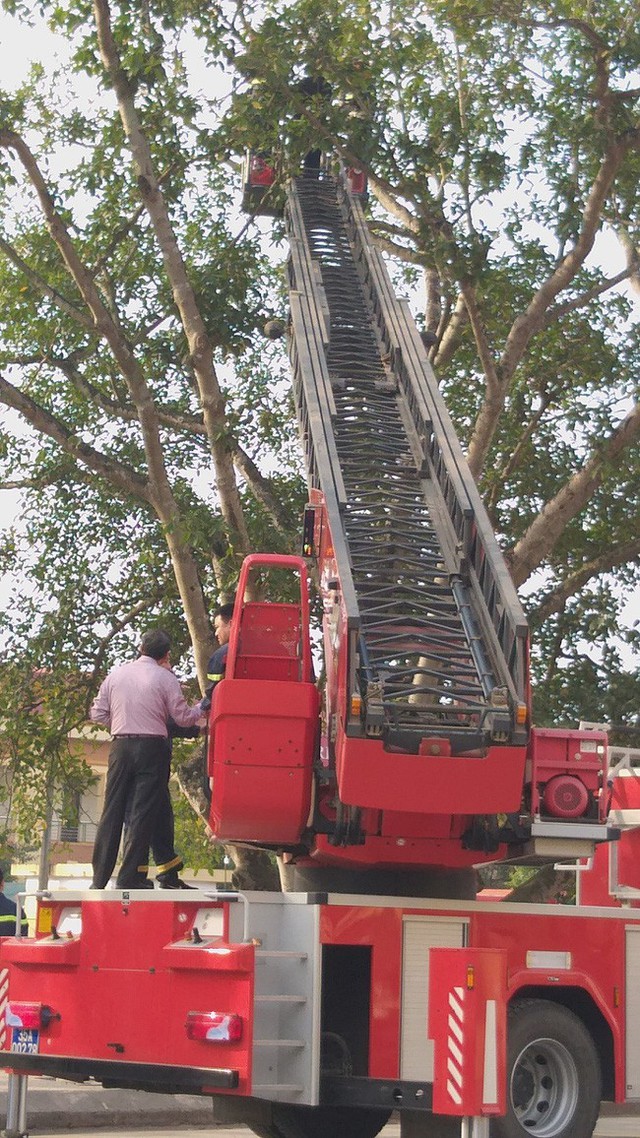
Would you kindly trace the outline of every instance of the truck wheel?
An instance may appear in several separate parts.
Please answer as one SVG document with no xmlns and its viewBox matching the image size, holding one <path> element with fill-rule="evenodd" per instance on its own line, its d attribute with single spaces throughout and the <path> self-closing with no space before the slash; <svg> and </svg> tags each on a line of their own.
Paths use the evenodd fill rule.
<svg viewBox="0 0 640 1138">
<path fill-rule="evenodd" d="M 491 1138 L 522 1138 L 526 1134 L 539 1138 L 590 1138 L 598 1118 L 601 1094 L 601 1074 L 599 1061 L 594 1044 L 582 1021 L 571 1011 L 548 1000 L 525 999 L 514 1002 L 509 1009 L 507 1047 L 507 1115 L 492 1121 Z"/>
<path fill-rule="evenodd" d="M 284 1104 L 273 1104 L 272 1124 L 251 1126 L 258 1138 L 376 1138 L 389 1119 L 391 1112 L 384 1110 L 327 1106 L 307 1107 Z"/>
</svg>

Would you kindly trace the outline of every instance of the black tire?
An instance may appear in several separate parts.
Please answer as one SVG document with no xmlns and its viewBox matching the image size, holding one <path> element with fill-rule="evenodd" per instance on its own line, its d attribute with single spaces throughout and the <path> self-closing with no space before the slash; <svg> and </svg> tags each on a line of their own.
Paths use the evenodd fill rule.
<svg viewBox="0 0 640 1138">
<path fill-rule="evenodd" d="M 515 1000 L 509 1010 L 507 1036 L 507 1114 L 502 1118 L 494 1119 L 491 1126 L 491 1138 L 522 1138 L 527 1135 L 537 1138 L 590 1138 L 597 1122 L 601 1096 L 601 1073 L 599 1060 L 593 1041 L 581 1020 L 567 1008 L 544 999 Z"/>
<path fill-rule="evenodd" d="M 273 1104 L 272 1123 L 268 1125 L 249 1125 L 258 1138 L 376 1138 L 389 1119 L 391 1112 L 386 1110 L 325 1106 L 307 1107 L 284 1104 Z"/>
</svg>

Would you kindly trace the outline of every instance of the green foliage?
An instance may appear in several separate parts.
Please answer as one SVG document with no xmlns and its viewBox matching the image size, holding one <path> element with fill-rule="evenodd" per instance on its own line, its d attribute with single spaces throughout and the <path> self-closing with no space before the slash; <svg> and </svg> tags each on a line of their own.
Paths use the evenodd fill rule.
<svg viewBox="0 0 640 1138">
<path fill-rule="evenodd" d="M 224 867 L 225 849 L 221 844 L 212 841 L 210 832 L 203 819 L 193 811 L 184 797 L 177 793 L 173 793 L 173 802 L 175 825 L 175 846 L 176 850 L 192 870 L 197 873 L 201 870 L 213 871 Z M 181 753 L 187 752 L 187 744 L 174 741 L 174 767 L 180 765 Z"/>
</svg>

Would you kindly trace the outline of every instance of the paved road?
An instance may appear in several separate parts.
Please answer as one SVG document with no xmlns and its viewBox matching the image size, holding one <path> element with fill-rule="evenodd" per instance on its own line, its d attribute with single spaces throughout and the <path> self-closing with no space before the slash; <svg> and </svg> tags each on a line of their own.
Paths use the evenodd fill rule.
<svg viewBox="0 0 640 1138">
<path fill-rule="evenodd" d="M 190 1138 L 214 1131 L 217 1138 L 250 1138 L 252 1132 L 244 1126 L 212 1127 L 212 1103 L 203 1097 L 148 1094 L 143 1092 L 104 1089 L 98 1085 L 79 1086 L 65 1081 L 46 1078 L 31 1078 L 29 1082 L 27 1109 L 28 1131 L 32 1138 L 42 1135 L 65 1134 L 70 1138 L 86 1138 L 90 1135 L 102 1138 L 155 1138 Z M 640 1138 L 640 1109 L 618 1108 L 605 1104 L 594 1138 Z M 6 1075 L 0 1071 L 0 1131 L 5 1124 L 7 1080 Z M 393 1119 L 381 1133 L 381 1138 L 400 1138 L 400 1124 Z M 139 1129 L 131 1130 L 131 1123 Z"/>
<path fill-rule="evenodd" d="M 161 1138 L 202 1138 L 203 1133 L 207 1132 L 211 1133 L 211 1126 L 203 1126 L 186 1129 L 148 1129 L 132 1131 L 125 1126 L 118 1130 L 95 1129 L 83 1131 L 63 1131 L 72 1138 L 124 1138 Z M 640 1115 L 601 1119 L 595 1132 L 596 1138 L 637 1138 L 640 1134 Z M 252 1132 L 243 1126 L 216 1128 L 214 1132 L 217 1138 L 251 1138 Z M 381 1133 L 380 1138 L 399 1138 L 400 1128 L 398 1123 L 392 1121 Z M 30 1127 L 30 1138 L 36 1138 L 45 1132 Z M 54 1133 L 48 1130 L 47 1134 Z"/>
</svg>

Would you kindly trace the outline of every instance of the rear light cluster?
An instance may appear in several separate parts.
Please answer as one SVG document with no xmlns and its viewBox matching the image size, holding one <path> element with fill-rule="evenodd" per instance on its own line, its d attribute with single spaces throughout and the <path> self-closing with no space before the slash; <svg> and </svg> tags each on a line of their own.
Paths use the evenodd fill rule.
<svg viewBox="0 0 640 1138">
<path fill-rule="evenodd" d="M 61 1016 L 49 1006 L 37 1002 L 9 1001 L 5 1009 L 5 1020 L 8 1028 L 37 1029 L 43 1027 L 48 1027 L 53 1020 L 60 1020 Z"/>
<path fill-rule="evenodd" d="M 242 1019 L 239 1015 L 213 1012 L 193 1012 L 187 1013 L 186 1032 L 188 1038 L 193 1040 L 228 1043 L 239 1042 L 242 1037 Z"/>
</svg>

